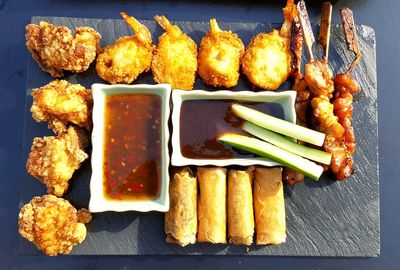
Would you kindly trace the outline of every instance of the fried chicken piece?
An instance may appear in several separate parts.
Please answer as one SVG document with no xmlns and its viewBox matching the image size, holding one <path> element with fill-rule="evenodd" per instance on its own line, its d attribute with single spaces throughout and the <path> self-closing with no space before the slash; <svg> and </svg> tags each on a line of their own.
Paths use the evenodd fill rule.
<svg viewBox="0 0 400 270">
<path fill-rule="evenodd" d="M 49 73 L 53 77 L 63 77 L 63 70 L 74 72 L 82 72 L 88 69 L 89 65 L 94 61 L 97 53 L 100 49 L 99 44 L 101 37 L 99 33 L 92 28 L 88 27 L 77 27 L 75 30 L 75 36 L 72 35 L 71 30 L 64 26 L 55 26 L 46 22 L 41 21 L 38 25 L 29 23 L 26 27 L 26 45 L 32 56 L 42 69 L 44 71 Z"/>
<path fill-rule="evenodd" d="M 239 72 L 240 66 L 244 52 L 244 45 L 240 38 L 235 34 L 230 31 L 224 31 L 220 29 L 215 19 L 210 19 L 210 31 L 203 38 L 200 45 L 198 60 L 198 68 L 197 72 L 202 79 L 204 83 L 216 87 L 224 87 L 229 88 L 237 85 L 239 78 Z"/>
<path fill-rule="evenodd" d="M 31 109 L 33 118 L 38 122 L 48 121 L 48 125 L 55 133 L 60 134 L 67 131 L 67 124 L 72 123 L 90 130 L 91 124 L 91 114 L 93 102 L 92 99 L 91 91 L 78 84 L 71 84 L 64 80 L 55 80 L 42 87 L 32 90 L 33 102 Z"/>
<path fill-rule="evenodd" d="M 35 245 L 39 250 L 43 251 L 46 255 L 53 256 L 60 254 L 66 254 L 70 253 L 73 247 L 80 243 L 85 239 L 87 231 L 84 223 L 91 220 L 91 215 L 85 208 L 78 211 L 66 200 L 52 195 L 45 195 L 41 197 L 35 197 L 21 208 L 18 218 L 19 232 L 22 236 Z M 83 220 L 79 217 L 85 216 Z"/>
<path fill-rule="evenodd" d="M 152 38 L 148 28 L 133 17 L 128 16 L 126 13 L 122 12 L 120 14 L 136 34 L 133 36 L 125 36 L 117 39 L 115 43 L 104 48 L 103 52 L 99 54 L 96 63 L 96 70 L 99 76 L 106 81 L 113 84 L 122 83 L 130 84 L 142 73 L 149 70 L 155 46 L 152 43 Z"/>
<path fill-rule="evenodd" d="M 34 139 L 26 166 L 28 173 L 30 174 L 46 185 L 49 193 L 60 197 L 67 191 L 69 184 L 68 182 L 71 178 L 73 174 L 80 166 L 82 162 L 88 158 L 88 156 L 84 151 L 88 144 L 89 143 L 86 132 L 78 127 L 70 126 L 67 132 L 56 136 L 50 136 L 42 138 L 35 137 Z"/>
<path fill-rule="evenodd" d="M 291 71 L 291 55 L 290 44 L 291 26 L 294 19 L 297 15 L 297 10 L 293 0 L 288 0 L 286 6 L 283 10 L 285 20 L 280 31 L 275 29 L 268 33 L 260 33 L 253 37 L 245 51 L 242 63 L 242 71 L 247 76 L 251 83 L 260 88 L 268 90 L 276 90 L 280 85 L 286 81 Z"/>
<path fill-rule="evenodd" d="M 159 37 L 159 42 L 154 52 L 151 68 L 154 76 L 154 80 L 159 83 L 168 83 L 174 89 L 192 90 L 196 75 L 197 65 L 197 44 L 177 26 L 171 24 L 165 16 L 156 16 L 154 17 L 157 22 L 166 32 Z"/>
</svg>

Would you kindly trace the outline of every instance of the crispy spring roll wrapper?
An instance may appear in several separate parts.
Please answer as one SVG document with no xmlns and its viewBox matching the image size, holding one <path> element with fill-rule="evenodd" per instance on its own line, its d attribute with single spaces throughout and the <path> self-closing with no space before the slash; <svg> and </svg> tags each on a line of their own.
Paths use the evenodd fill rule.
<svg viewBox="0 0 400 270">
<path fill-rule="evenodd" d="M 197 242 L 226 243 L 226 175 L 227 171 L 225 168 L 215 167 L 197 167 L 197 173 L 200 192 L 198 206 L 198 231 Z"/>
<path fill-rule="evenodd" d="M 189 244 L 193 244 L 196 242 L 197 224 L 197 180 L 188 166 L 175 170 L 174 175 L 169 187 L 170 203 L 170 209 L 165 215 L 165 223 L 166 241 L 169 243 L 176 243 L 182 246 L 185 246 Z"/>
<path fill-rule="evenodd" d="M 252 192 L 252 182 L 254 174 L 254 167 L 252 166 L 245 170 L 229 170 L 228 177 L 228 201 L 227 205 L 228 211 L 228 237 L 230 242 L 236 245 L 251 245 L 253 241 L 254 227 L 253 201 Z"/>
<path fill-rule="evenodd" d="M 270 168 L 256 167 L 255 172 L 255 176 L 253 186 L 253 198 L 255 214 L 256 242 L 257 245 L 276 244 L 282 243 L 286 241 L 286 229 L 285 210 L 282 177 L 282 168 Z"/>
</svg>

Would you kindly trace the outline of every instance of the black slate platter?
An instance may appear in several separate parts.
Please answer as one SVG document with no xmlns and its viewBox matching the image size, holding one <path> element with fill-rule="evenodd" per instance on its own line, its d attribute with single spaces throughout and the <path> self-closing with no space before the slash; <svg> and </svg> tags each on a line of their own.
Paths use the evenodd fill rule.
<svg viewBox="0 0 400 270">
<path fill-rule="evenodd" d="M 148 213 L 127 212 L 123 213 L 106 213 L 94 214 L 92 222 L 87 225 L 88 233 L 85 241 L 74 249 L 71 254 L 92 255 L 109 255 L 120 254 L 133 255 L 204 254 L 227 255 L 277 255 L 300 256 L 378 256 L 380 252 L 379 185 L 378 168 L 377 97 L 375 36 L 373 29 L 367 26 L 357 26 L 357 31 L 363 56 L 353 75 L 361 87 L 361 92 L 355 96 L 354 111 L 354 124 L 358 147 L 355 156 L 355 174 L 344 182 L 334 181 L 332 175 L 326 174 L 317 183 L 308 179 L 303 183 L 293 186 L 285 186 L 285 193 L 287 228 L 288 237 L 285 244 L 270 246 L 252 246 L 248 248 L 241 246 L 225 245 L 196 244 L 184 248 L 166 243 L 163 225 L 163 214 L 154 212 Z M 40 69 L 29 55 L 29 62 L 26 98 L 25 128 L 23 138 L 24 155 L 21 162 L 26 163 L 33 137 L 52 135 L 44 123 L 35 123 L 29 111 L 32 101 L 30 94 L 32 89 L 46 84 L 53 79 Z M 102 34 L 101 46 L 113 43 L 116 38 L 133 33 L 122 20 L 48 17 L 33 17 L 31 22 L 36 23 L 42 20 L 58 25 L 63 25 L 73 28 L 77 26 L 91 26 Z M 89 199 L 90 162 L 88 160 L 74 175 L 68 192 L 65 197 L 77 208 L 87 207 Z M 345 70 L 352 58 L 352 54 L 347 51 L 343 37 L 341 26 L 334 25 L 332 29 L 329 62 L 335 74 Z M 219 27 L 237 32 L 246 45 L 254 34 L 261 32 L 269 32 L 276 25 L 260 23 L 221 23 Z M 46 194 L 45 187 L 25 172 L 21 172 L 21 192 L 20 207 L 34 196 Z M 208 22 L 175 22 L 198 43 L 210 27 Z M 89 88 L 93 82 L 104 82 L 96 75 L 93 64 L 89 70 L 81 74 L 67 73 L 64 78 L 73 83 L 79 83 Z M 21 237 L 20 242 L 20 254 L 40 254 L 33 245 Z M 153 20 L 143 21 L 149 28 L 155 43 L 162 32 Z M 241 75 L 240 84 L 231 91 L 251 89 L 250 83 Z M 135 83 L 146 83 L 155 84 L 150 73 L 141 76 Z M 213 90 L 206 86 L 197 78 L 195 88 Z M 280 89 L 288 89 L 289 85 L 285 84 Z"/>
</svg>

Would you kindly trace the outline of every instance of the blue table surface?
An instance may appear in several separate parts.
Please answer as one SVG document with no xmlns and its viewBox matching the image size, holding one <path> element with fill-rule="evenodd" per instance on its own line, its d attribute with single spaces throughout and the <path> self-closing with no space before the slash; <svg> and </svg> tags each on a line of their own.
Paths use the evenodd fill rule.
<svg viewBox="0 0 400 270">
<path fill-rule="evenodd" d="M 141 19 L 150 19 L 156 14 L 164 14 L 173 20 L 207 20 L 212 17 L 227 21 L 260 22 L 282 22 L 280 9 L 284 1 L 263 1 L 262 3 L 232 0 L 226 1 L 177 1 L 173 0 L 165 1 L 114 1 L 106 0 L 94 1 L 60 0 L 49 1 L 0 0 L 0 157 L 1 186 L 0 195 L 0 269 L 128 269 L 132 268 L 155 269 L 162 267 L 192 269 L 208 269 L 213 268 L 228 269 L 253 268 L 290 269 L 400 269 L 400 216 L 398 211 L 400 182 L 395 176 L 395 169 L 400 167 L 400 160 L 397 155 L 400 151 L 400 144 L 396 134 L 400 134 L 400 125 L 398 120 L 400 93 L 397 82 L 400 71 L 400 53 L 396 50 L 400 49 L 400 20 L 397 13 L 400 9 L 400 1 L 376 1 L 372 0 L 350 1 L 339 0 L 334 4 L 333 23 L 340 22 L 338 11 L 341 6 L 348 6 L 354 10 L 356 23 L 372 26 L 376 30 L 377 48 L 379 128 L 380 178 L 381 204 L 381 255 L 377 258 L 332 258 L 290 257 L 180 256 L 66 256 L 53 257 L 17 255 L 17 218 L 19 205 L 20 173 L 24 169 L 22 157 L 22 141 L 24 100 L 26 80 L 28 52 L 25 46 L 24 27 L 34 15 L 106 18 L 119 18 L 119 11 L 125 11 Z M 307 1 L 312 22 L 318 22 L 321 1 Z"/>
</svg>

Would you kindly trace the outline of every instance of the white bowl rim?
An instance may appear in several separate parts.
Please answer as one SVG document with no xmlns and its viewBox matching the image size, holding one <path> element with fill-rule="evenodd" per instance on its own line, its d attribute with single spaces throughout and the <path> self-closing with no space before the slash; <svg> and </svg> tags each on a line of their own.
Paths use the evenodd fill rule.
<svg viewBox="0 0 400 270">
<path fill-rule="evenodd" d="M 168 125 L 170 113 L 170 106 L 171 86 L 168 84 L 161 84 L 151 85 L 145 84 L 127 85 L 121 84 L 109 85 L 98 83 L 91 85 L 93 98 L 93 110 L 92 117 L 93 121 L 92 142 L 92 153 L 91 157 L 92 171 L 90 182 L 90 193 L 89 210 L 92 212 L 97 212 L 114 211 L 118 212 L 129 211 L 137 211 L 144 212 L 153 211 L 166 212 L 169 208 L 169 167 L 170 159 L 168 146 L 169 138 L 169 129 Z M 103 146 L 104 106 L 99 106 L 104 104 L 104 96 L 122 93 L 135 94 L 154 94 L 160 96 L 162 100 L 161 117 L 161 139 L 162 149 L 161 180 L 161 190 L 160 195 L 156 200 L 123 201 L 109 200 L 104 198 L 103 189 Z"/>
</svg>

